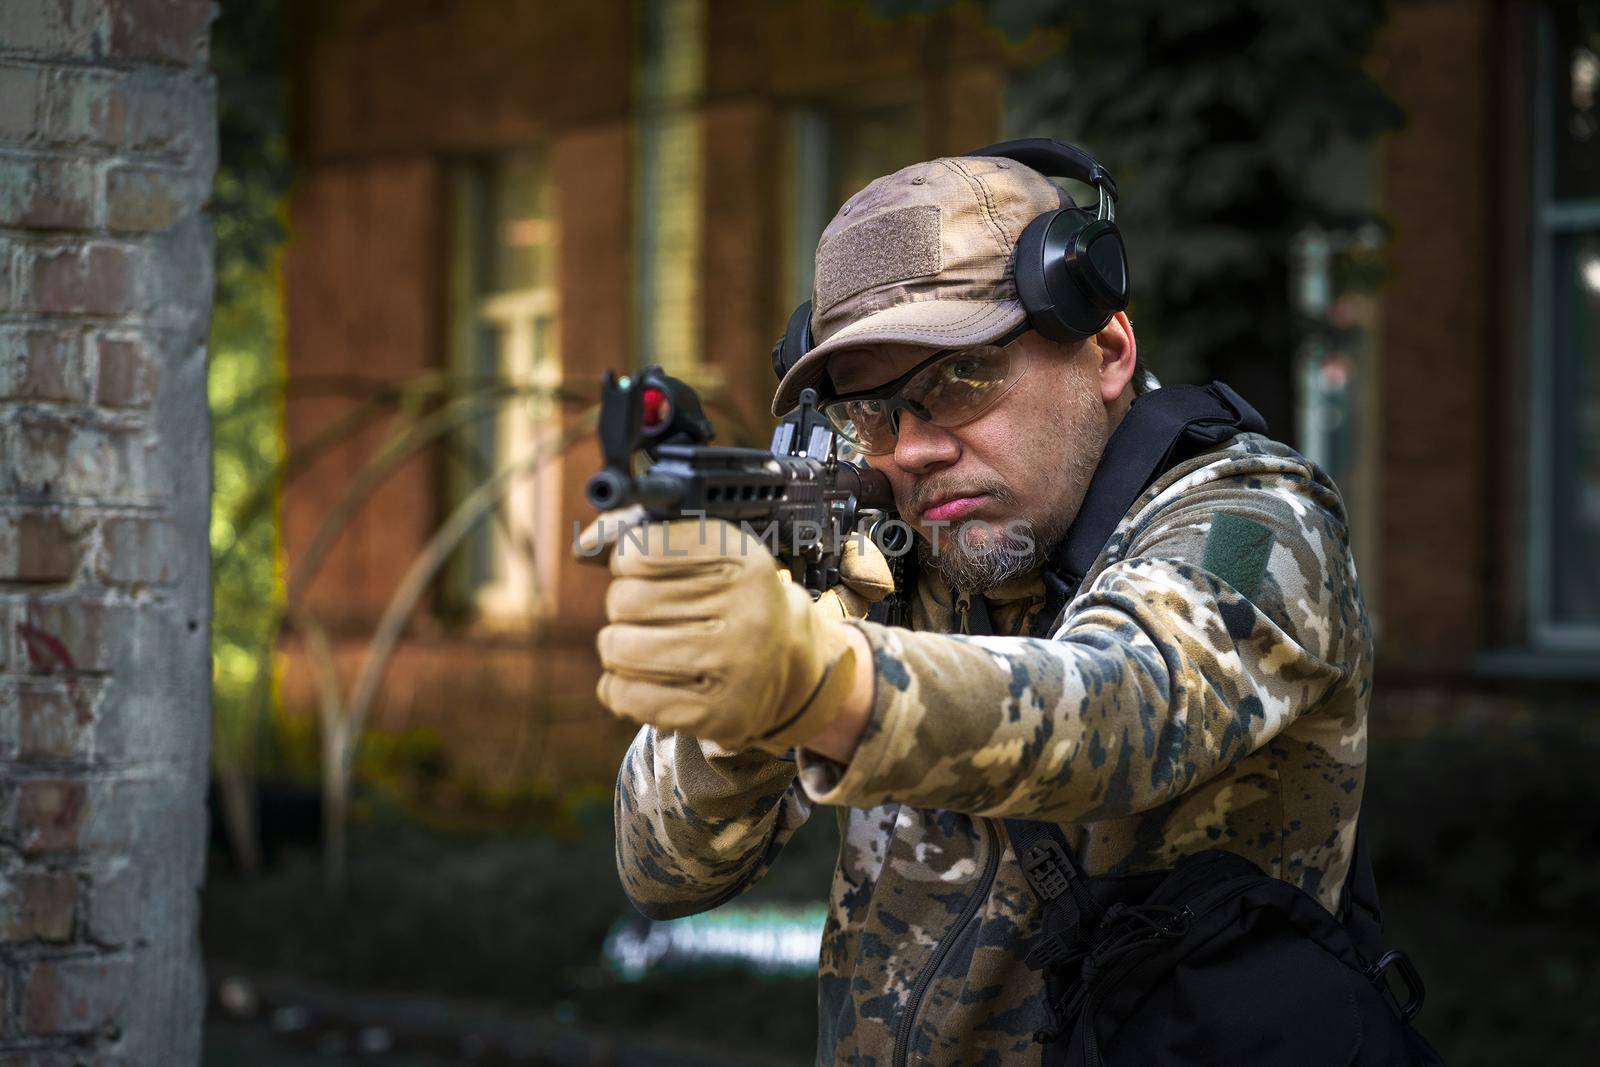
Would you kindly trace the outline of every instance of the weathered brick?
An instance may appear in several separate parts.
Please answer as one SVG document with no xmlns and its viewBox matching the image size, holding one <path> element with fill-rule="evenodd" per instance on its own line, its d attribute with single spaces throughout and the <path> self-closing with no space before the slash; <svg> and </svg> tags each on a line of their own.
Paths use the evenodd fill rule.
<svg viewBox="0 0 1600 1067">
<path fill-rule="evenodd" d="M 99 784 L 97 800 L 83 827 L 81 842 L 83 848 L 108 856 L 129 855 L 142 845 L 141 838 L 148 835 L 159 835 L 164 829 L 150 821 L 157 811 L 156 805 L 159 792 L 154 783 L 141 780 L 125 780 L 117 782 Z"/>
<path fill-rule="evenodd" d="M 28 400 L 81 402 L 89 399 L 88 378 L 83 331 L 76 326 L 34 328 L 0 328 L 0 396 Z"/>
<path fill-rule="evenodd" d="M 142 854 L 161 854 L 167 858 L 167 866 L 159 869 L 145 868 L 146 875 L 163 881 L 199 874 L 204 865 L 206 816 L 204 806 L 169 775 L 164 778 L 123 779 L 97 783 L 93 788 L 88 812 L 79 835 L 79 848 L 105 859 Z"/>
<path fill-rule="evenodd" d="M 49 495 L 57 493 L 65 471 L 67 453 L 73 434 L 72 424 L 52 415 L 28 415 L 17 419 L 12 426 L 14 436 L 10 444 L 11 460 L 4 488 L 12 492 L 32 493 Z"/>
<path fill-rule="evenodd" d="M 173 580 L 175 568 L 174 557 L 176 535 L 172 523 L 162 520 L 139 518 L 114 518 L 104 521 L 102 550 L 97 558 L 96 573 L 103 582 L 114 585 L 168 584 Z"/>
<path fill-rule="evenodd" d="M 56 497 L 95 496 L 109 500 L 136 500 L 165 493 L 168 488 L 153 453 L 159 441 L 141 427 L 94 425 L 80 419 L 47 412 L 31 411 L 16 417 L 13 436 L 14 462 L 0 468 L 0 487 L 15 493 Z"/>
<path fill-rule="evenodd" d="M 148 67 L 126 73 L 67 67 L 52 71 L 34 90 L 38 95 L 37 119 L 25 140 L 60 146 L 88 146 L 187 156 L 203 143 L 204 121 L 213 121 L 211 84 L 200 73 Z"/>
<path fill-rule="evenodd" d="M 0 224 L 33 229 L 85 229 L 92 224 L 95 192 L 95 176 L 90 166 L 83 162 L 48 158 L 0 157 Z"/>
<path fill-rule="evenodd" d="M 0 760 L 14 760 L 17 751 L 20 733 L 18 700 L 15 686 L 0 684 Z M 0 649 L 4 649 L 8 641 L 9 634 L 0 629 Z M 5 611 L 0 608 L 0 628 L 8 621 Z"/>
<path fill-rule="evenodd" d="M 78 314 L 113 315 L 129 310 L 133 301 L 133 280 L 127 252 L 114 246 L 96 244 L 87 246 L 72 246 L 35 252 L 31 276 L 31 302 L 34 309 L 45 314 L 71 313 Z"/>
<path fill-rule="evenodd" d="M 61 582 L 70 578 L 75 570 L 76 559 L 71 537 L 59 514 L 41 511 L 0 515 L 0 580 L 29 582 Z"/>
<path fill-rule="evenodd" d="M 32 870 L 19 872 L 8 880 L 0 880 L 0 918 L 4 924 L 0 931 L 6 940 L 15 943 L 36 941 L 63 942 L 72 939 L 78 889 L 76 876 L 68 872 Z"/>
<path fill-rule="evenodd" d="M 14 267 L 17 251 L 14 243 L 0 238 L 0 312 L 12 310 L 15 305 L 14 280 L 16 272 Z"/>
<path fill-rule="evenodd" d="M 112 407 L 147 407 L 154 399 L 158 382 L 158 366 L 150 357 L 144 344 L 140 340 L 118 337 L 100 336 L 95 343 L 98 359 L 97 403 Z"/>
<path fill-rule="evenodd" d="M 5 0 L 5 18 L 4 51 L 45 57 L 91 58 L 97 49 L 100 4 L 94 0 Z"/>
<path fill-rule="evenodd" d="M 17 616 L 15 626 L 21 653 L 17 668 L 32 675 L 59 675 L 71 678 L 82 673 L 103 673 L 112 667 L 119 651 L 130 638 L 130 628 L 137 624 L 138 616 L 128 607 L 110 607 L 93 600 L 32 601 Z"/>
<path fill-rule="evenodd" d="M 107 225 L 111 230 L 121 232 L 144 232 L 164 230 L 178 219 L 186 198 L 183 179 L 172 172 L 147 168 L 121 167 L 108 171 L 106 197 Z"/>
<path fill-rule="evenodd" d="M 129 107 L 128 95 L 123 86 L 124 76 L 99 71 L 77 70 L 58 70 L 50 73 L 40 90 L 42 115 L 35 125 L 34 137 L 59 145 L 90 145 L 102 147 L 119 147 L 124 143 Z"/>
<path fill-rule="evenodd" d="M 87 754 L 94 720 L 93 709 L 96 693 L 90 685 L 76 681 L 69 684 L 39 685 L 22 685 L 17 692 L 18 742 L 17 758 L 22 761 L 83 759 Z"/>
<path fill-rule="evenodd" d="M 44 75 L 36 69 L 11 66 L 0 66 L 0 139 L 18 142 L 33 140 L 37 135 L 39 124 L 39 111 Z"/>
<path fill-rule="evenodd" d="M 178 556 L 166 506 L 180 475 L 185 498 L 205 489 L 205 423 L 159 421 L 147 410 L 162 393 L 187 390 L 203 405 L 204 381 L 172 370 L 199 367 L 211 285 L 210 233 L 199 214 L 216 164 L 215 88 L 205 60 L 214 0 L 0 0 L 0 711 L 0 967 L 0 1063 L 44 1067 L 194 1062 L 199 1057 L 200 997 L 192 943 L 193 888 L 203 868 L 203 701 L 206 633 L 184 631 L 184 620 L 204 614 L 193 594 L 131 597 L 98 589 L 193 581 L 193 562 Z M 127 759 L 103 757 L 100 714 L 119 696 Z"/>
<path fill-rule="evenodd" d="M 210 0 L 108 0 L 109 21 L 108 54 L 114 57 L 184 64 L 200 63 L 206 57 L 213 6 Z"/>
<path fill-rule="evenodd" d="M 132 865 L 124 864 L 114 869 L 96 873 L 92 880 L 86 911 L 86 925 L 89 938 L 100 945 L 121 946 L 139 938 L 144 930 L 143 920 L 147 914 L 146 897 L 138 871 Z"/>
<path fill-rule="evenodd" d="M 147 764 L 172 760 L 188 749 L 190 739 L 169 714 L 170 701 L 160 689 L 144 687 L 147 691 L 134 693 L 129 686 L 112 684 L 98 685 L 98 680 L 84 678 L 78 690 L 86 694 L 94 689 L 89 707 L 93 718 L 92 759 L 99 765 Z"/>
<path fill-rule="evenodd" d="M 17 845 L 29 856 L 72 850 L 77 847 L 79 832 L 85 822 L 88 806 L 88 790 L 84 782 L 66 779 L 28 779 L 18 782 L 16 789 L 14 831 Z"/>
<path fill-rule="evenodd" d="M 129 76 L 122 90 L 126 120 L 122 132 L 122 147 L 135 151 L 188 156 L 199 144 L 197 136 L 208 110 L 209 94 L 193 76 L 146 69 Z"/>
<path fill-rule="evenodd" d="M 97 958 L 63 960 L 35 963 L 25 974 L 22 1019 L 24 1033 L 35 1036 L 92 1033 L 117 1026 L 132 988 L 133 969 L 130 960 Z"/>
</svg>

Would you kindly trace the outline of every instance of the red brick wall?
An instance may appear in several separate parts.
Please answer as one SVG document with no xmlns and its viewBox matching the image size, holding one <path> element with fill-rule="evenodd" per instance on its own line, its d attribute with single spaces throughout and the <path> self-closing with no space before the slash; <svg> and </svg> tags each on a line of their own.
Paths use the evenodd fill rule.
<svg viewBox="0 0 1600 1067">
<path fill-rule="evenodd" d="M 386 158 L 308 168 L 293 189 L 290 242 L 285 261 L 288 374 L 298 385 L 286 406 L 286 437 L 291 456 L 316 456 L 307 467 L 296 469 L 283 494 L 283 538 L 292 582 L 303 573 L 307 549 L 333 508 L 348 494 L 358 473 L 396 432 L 399 402 L 378 404 L 366 429 L 332 448 L 308 448 L 340 420 L 354 415 L 364 402 L 317 384 L 335 378 L 360 378 L 373 386 L 410 381 L 439 366 L 441 285 L 444 272 L 443 203 L 437 163 L 425 157 Z M 357 628 L 375 620 L 438 520 L 432 449 L 412 457 L 378 486 L 328 552 L 305 602 L 326 625 Z"/>
<path fill-rule="evenodd" d="M 1495 6 L 1487 0 L 1437 0 L 1395 6 L 1376 59 L 1380 79 L 1407 114 L 1406 127 L 1382 143 L 1383 208 L 1394 229 L 1388 255 L 1392 276 L 1384 291 L 1380 343 L 1383 357 L 1379 472 L 1381 541 L 1377 580 L 1383 587 L 1379 658 L 1412 669 L 1462 669 L 1485 642 L 1489 583 L 1489 453 L 1497 436 L 1506 434 L 1514 397 L 1490 394 L 1489 384 L 1502 276 L 1495 271 L 1492 252 L 1501 220 L 1496 182 Z"/>
<path fill-rule="evenodd" d="M 708 104 L 704 111 L 705 167 L 702 308 L 706 360 L 721 370 L 739 420 L 758 438 L 741 443 L 760 444 L 759 431 L 771 425 L 770 398 L 774 382 L 769 352 L 791 309 L 778 306 L 782 263 L 780 258 L 782 211 L 782 139 L 786 132 L 772 101 L 756 97 Z"/>
<path fill-rule="evenodd" d="M 600 376 L 605 369 L 627 367 L 631 324 L 632 157 L 630 124 L 620 120 L 562 132 L 552 144 L 552 173 L 561 235 L 557 271 L 560 305 L 561 360 L 564 378 L 587 399 L 597 398 Z M 568 565 L 562 569 L 557 594 L 562 624 L 596 630 L 603 620 L 603 598 L 607 575 L 603 568 Z M 563 510 L 561 528 L 564 538 L 594 516 L 583 493 L 587 477 L 601 466 L 598 446 L 589 437 L 563 455 L 562 469 Z M 569 409 L 569 426 L 578 418 L 584 403 Z M 591 694 L 598 666 L 584 693 Z"/>
<path fill-rule="evenodd" d="M 708 38 L 707 97 L 713 100 L 752 95 L 789 99 L 850 95 L 887 82 L 914 82 L 935 95 L 976 71 L 995 70 L 1036 60 L 1041 54 L 1039 40 L 1018 45 L 983 23 L 977 5 L 959 4 L 935 14 L 890 19 L 874 16 L 867 5 L 809 0 L 776 0 L 758 5 L 741 0 L 708 0 L 707 27 Z M 930 131 L 930 141 L 969 131 L 939 124 Z M 935 151 L 952 151 L 981 146 L 961 140 L 953 146 L 939 145 Z M 952 110 L 965 110 L 952 102 Z"/>
<path fill-rule="evenodd" d="M 632 96 L 630 0 L 459 0 L 444 5 L 431 0 L 304 0 L 296 5 L 297 155 L 306 160 L 416 151 L 474 152 L 497 146 L 520 145 L 549 136 L 550 131 L 606 121 L 627 113 Z"/>
</svg>

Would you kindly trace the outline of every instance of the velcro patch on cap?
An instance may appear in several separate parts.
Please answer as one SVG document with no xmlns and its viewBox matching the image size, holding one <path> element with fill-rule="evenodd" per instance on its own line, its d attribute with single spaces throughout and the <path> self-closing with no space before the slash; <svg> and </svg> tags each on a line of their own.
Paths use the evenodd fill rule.
<svg viewBox="0 0 1600 1067">
<path fill-rule="evenodd" d="M 816 314 L 822 314 L 850 296 L 880 285 L 939 274 L 941 267 L 940 207 L 931 204 L 910 206 L 878 214 L 846 229 L 824 242 L 817 251 Z"/>
</svg>

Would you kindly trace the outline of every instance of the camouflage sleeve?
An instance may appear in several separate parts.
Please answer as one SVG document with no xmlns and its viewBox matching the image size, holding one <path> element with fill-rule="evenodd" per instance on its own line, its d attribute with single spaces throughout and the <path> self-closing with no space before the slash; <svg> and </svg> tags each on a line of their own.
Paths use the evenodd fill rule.
<svg viewBox="0 0 1600 1067">
<path fill-rule="evenodd" d="M 732 752 L 682 733 L 660 732 L 646 725 L 631 744 L 620 769 L 614 803 L 617 866 L 623 887 L 632 904 L 650 919 L 669 919 L 710 909 L 749 887 L 766 872 L 785 843 L 809 816 L 811 804 L 795 781 L 795 764 L 755 749 Z"/>
<path fill-rule="evenodd" d="M 1353 652 L 1366 633 L 1337 492 L 1298 457 L 1258 455 L 1202 467 L 1164 490 L 1121 529 L 1107 551 L 1118 560 L 1091 577 L 1052 639 L 964 637 L 858 623 L 873 646 L 877 671 L 874 705 L 860 745 L 847 767 L 803 751 L 799 763 L 803 786 L 815 801 L 864 808 L 894 802 L 988 816 L 1032 817 L 1068 823 L 1118 817 L 1154 808 L 1209 778 L 1275 737 L 1291 720 L 1317 705 L 1350 671 Z"/>
</svg>

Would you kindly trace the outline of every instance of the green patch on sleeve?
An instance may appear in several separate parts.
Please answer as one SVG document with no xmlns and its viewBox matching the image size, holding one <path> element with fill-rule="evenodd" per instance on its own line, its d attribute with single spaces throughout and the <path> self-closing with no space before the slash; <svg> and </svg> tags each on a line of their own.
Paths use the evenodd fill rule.
<svg viewBox="0 0 1600 1067">
<path fill-rule="evenodd" d="M 1243 596 L 1253 599 L 1259 591 L 1274 537 L 1268 528 L 1250 519 L 1228 513 L 1220 513 L 1214 517 L 1205 545 L 1202 567 L 1231 585 Z"/>
</svg>

